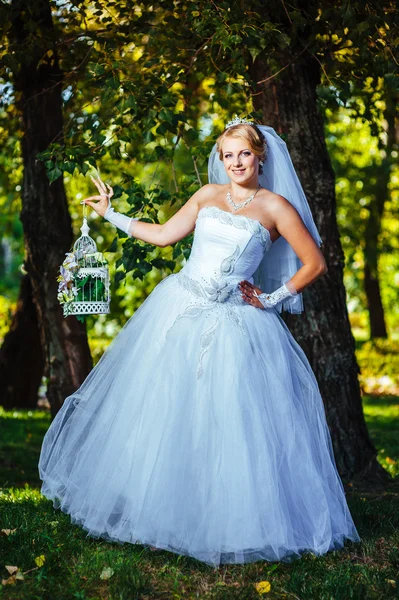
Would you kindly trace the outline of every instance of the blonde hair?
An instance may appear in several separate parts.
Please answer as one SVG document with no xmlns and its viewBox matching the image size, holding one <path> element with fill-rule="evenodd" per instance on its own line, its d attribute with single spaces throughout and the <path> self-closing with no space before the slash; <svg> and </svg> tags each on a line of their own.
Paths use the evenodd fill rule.
<svg viewBox="0 0 399 600">
<path fill-rule="evenodd" d="M 226 128 L 216 140 L 216 146 L 220 160 L 223 160 L 223 155 L 222 146 L 227 137 L 241 138 L 246 140 L 252 152 L 258 157 L 260 161 L 265 161 L 267 154 L 267 145 L 266 140 L 260 130 L 255 125 L 245 124 L 239 124 Z M 260 173 L 262 172 L 262 168 L 260 164 Z"/>
</svg>

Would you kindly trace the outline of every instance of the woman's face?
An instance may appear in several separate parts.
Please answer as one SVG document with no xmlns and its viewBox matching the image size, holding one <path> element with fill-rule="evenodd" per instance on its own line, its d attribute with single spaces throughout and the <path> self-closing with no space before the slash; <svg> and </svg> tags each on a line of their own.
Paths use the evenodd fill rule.
<svg viewBox="0 0 399 600">
<path fill-rule="evenodd" d="M 257 180 L 259 169 L 259 159 L 250 148 L 248 142 L 242 138 L 227 137 L 223 142 L 222 149 L 224 167 L 229 178 L 233 181 L 240 184 L 247 184 L 253 180 Z"/>
</svg>

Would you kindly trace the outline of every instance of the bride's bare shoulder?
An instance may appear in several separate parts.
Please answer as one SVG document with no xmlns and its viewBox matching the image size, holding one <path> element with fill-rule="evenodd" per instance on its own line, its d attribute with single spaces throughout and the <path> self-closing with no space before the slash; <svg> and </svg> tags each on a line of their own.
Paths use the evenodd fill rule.
<svg viewBox="0 0 399 600">
<path fill-rule="evenodd" d="M 208 183 L 203 186 L 199 189 L 204 192 L 202 193 L 205 195 L 212 195 L 216 193 L 220 193 L 222 192 L 230 186 L 227 184 L 222 184 Z"/>
<path fill-rule="evenodd" d="M 269 190 L 264 189 L 263 192 L 262 197 L 267 200 L 267 207 L 273 210 L 277 210 L 288 207 L 292 206 L 290 202 L 285 198 L 281 195 L 276 193 Z"/>
<path fill-rule="evenodd" d="M 219 197 L 224 193 L 227 193 L 223 190 L 229 186 L 224 185 L 214 184 L 206 184 L 198 189 L 187 201 L 185 205 L 189 207 L 193 207 L 198 212 L 203 206 L 208 205 L 210 201 L 217 202 Z"/>
<path fill-rule="evenodd" d="M 213 199 L 221 194 L 226 193 L 229 184 L 219 184 L 209 183 L 211 184 L 206 184 L 199 189 L 197 193 L 197 198 L 200 203 L 208 201 L 209 199 Z"/>
</svg>

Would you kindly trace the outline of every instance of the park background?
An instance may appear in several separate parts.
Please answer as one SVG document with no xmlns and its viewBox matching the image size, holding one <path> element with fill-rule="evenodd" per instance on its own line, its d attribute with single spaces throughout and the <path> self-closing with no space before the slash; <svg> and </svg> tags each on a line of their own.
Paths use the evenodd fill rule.
<svg viewBox="0 0 399 600">
<path fill-rule="evenodd" d="M 393 3 L 364 2 L 270 2 L 267 13 L 263 3 L 155 2 L 151 6 L 124 0 L 59 2 L 10 2 L 2 7 L 0 135 L 0 323 L 1 459 L 2 488 L 0 500 L 5 513 L 0 541 L 7 562 L 2 563 L 3 597 L 28 598 L 207 598 L 281 597 L 312 598 L 397 598 L 396 575 L 399 559 L 397 524 L 399 456 L 397 419 L 399 415 L 399 187 L 398 146 L 397 13 Z M 258 564 L 224 569 L 218 575 L 188 559 L 93 541 L 68 524 L 67 516 L 54 513 L 38 491 L 37 458 L 45 429 L 68 391 L 66 366 L 53 367 L 49 349 L 58 341 L 67 339 L 56 301 L 56 269 L 80 232 L 82 213 L 81 199 L 95 192 L 89 174 L 98 173 L 115 188 L 115 210 L 157 223 L 169 218 L 207 179 L 206 159 L 218 134 L 235 113 L 272 125 L 286 141 L 321 232 L 331 275 L 304 298 L 310 316 L 303 327 L 288 322 L 307 352 L 317 376 L 319 361 L 324 371 L 332 348 L 312 331 L 312 322 L 329 323 L 333 347 L 345 349 L 331 359 L 339 366 L 331 380 L 321 381 L 340 471 L 348 487 L 351 510 L 364 542 L 360 550 L 356 547 L 315 560 L 308 557 L 291 566 Z M 87 317 L 85 326 L 77 324 L 73 338 L 81 351 L 72 357 L 84 367 L 73 375 L 80 380 L 155 286 L 168 274 L 178 271 L 189 254 L 192 235 L 172 247 L 158 248 L 126 237 L 89 210 L 91 234 L 111 264 L 111 315 Z M 364 441 L 355 448 L 333 408 L 358 409 L 360 400 L 369 433 L 362 430 L 362 417 L 356 416 L 360 428 L 350 432 Z M 369 446 L 368 434 L 385 475 L 374 466 L 366 473 L 360 457 Z M 336 393 L 345 377 L 351 381 L 339 399 Z M 340 296 L 343 277 L 345 308 L 333 299 Z M 335 383 L 329 399 L 327 389 L 333 379 Z M 6 564 L 19 570 L 7 573 Z"/>
</svg>

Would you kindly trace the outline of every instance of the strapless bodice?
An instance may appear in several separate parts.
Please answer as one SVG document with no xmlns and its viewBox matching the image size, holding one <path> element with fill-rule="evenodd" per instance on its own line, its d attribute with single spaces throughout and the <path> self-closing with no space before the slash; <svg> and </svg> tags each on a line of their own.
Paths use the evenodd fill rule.
<svg viewBox="0 0 399 600">
<path fill-rule="evenodd" d="M 243 215 L 232 214 L 215 206 L 207 206 L 200 209 L 197 217 L 193 243 L 190 257 L 180 272 L 191 278 L 206 284 L 210 283 L 212 279 L 227 278 L 231 283 L 246 279 L 250 281 L 264 255 L 272 244 L 269 232 L 260 222 Z"/>
</svg>

